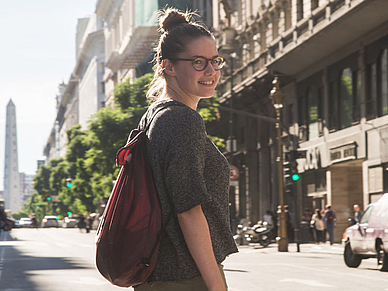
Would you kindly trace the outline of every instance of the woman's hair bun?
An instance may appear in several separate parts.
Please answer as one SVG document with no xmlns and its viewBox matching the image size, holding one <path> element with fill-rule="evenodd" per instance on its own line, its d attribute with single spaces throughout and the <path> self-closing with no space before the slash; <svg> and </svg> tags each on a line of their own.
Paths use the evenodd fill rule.
<svg viewBox="0 0 388 291">
<path fill-rule="evenodd" d="M 169 8 L 161 12 L 161 14 L 159 20 L 159 24 L 161 32 L 167 32 L 178 26 L 188 24 L 189 22 L 189 14 L 185 14 L 174 8 Z"/>
</svg>

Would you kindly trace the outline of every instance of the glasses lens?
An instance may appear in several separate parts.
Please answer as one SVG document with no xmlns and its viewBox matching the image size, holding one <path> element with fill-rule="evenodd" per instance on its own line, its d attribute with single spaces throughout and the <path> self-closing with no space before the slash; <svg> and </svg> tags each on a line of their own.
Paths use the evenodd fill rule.
<svg viewBox="0 0 388 291">
<path fill-rule="evenodd" d="M 220 57 L 218 57 L 214 58 L 211 62 L 212 66 L 213 66 L 214 70 L 219 70 L 224 66 L 225 62 L 224 58 Z"/>
<path fill-rule="evenodd" d="M 194 69 L 198 71 L 201 71 L 205 69 L 207 65 L 207 60 L 203 57 L 199 57 L 195 58 L 192 62 Z"/>
</svg>

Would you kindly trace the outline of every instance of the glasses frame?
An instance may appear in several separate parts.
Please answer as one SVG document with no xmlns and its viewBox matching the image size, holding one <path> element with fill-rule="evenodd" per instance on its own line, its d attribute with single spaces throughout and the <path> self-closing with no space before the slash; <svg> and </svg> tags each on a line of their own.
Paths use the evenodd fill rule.
<svg viewBox="0 0 388 291">
<path fill-rule="evenodd" d="M 219 69 L 215 69 L 213 65 L 212 66 L 215 71 L 220 71 L 223 67 L 225 64 L 225 60 L 223 57 L 217 56 L 214 57 L 210 59 L 208 59 L 202 56 L 197 56 L 190 59 L 182 58 L 168 58 L 171 60 L 187 61 L 191 61 L 192 63 L 193 68 L 197 71 L 204 71 L 207 67 L 209 63 L 218 58 L 222 59 L 222 63 Z M 194 65 L 194 61 L 199 58 L 201 58 L 206 60 L 206 64 L 204 68 L 200 70 L 196 69 Z"/>
</svg>

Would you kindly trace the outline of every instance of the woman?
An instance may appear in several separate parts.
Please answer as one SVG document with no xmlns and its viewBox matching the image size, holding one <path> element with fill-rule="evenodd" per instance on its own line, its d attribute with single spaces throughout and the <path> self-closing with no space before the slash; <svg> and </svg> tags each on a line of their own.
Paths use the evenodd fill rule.
<svg viewBox="0 0 388 291">
<path fill-rule="evenodd" d="M 324 242 L 323 236 L 325 227 L 324 226 L 323 218 L 319 209 L 316 209 L 311 219 L 311 222 L 314 222 L 314 226 L 316 237 L 316 241 L 319 245 L 320 242 Z"/>
<path fill-rule="evenodd" d="M 147 120 L 152 120 L 148 132 L 147 148 L 161 204 L 163 220 L 166 230 L 161 238 L 157 263 L 153 272 L 146 282 L 134 288 L 138 291 L 149 290 L 213 290 L 228 290 L 221 264 L 227 256 L 237 251 L 230 228 L 228 208 L 229 164 L 225 158 L 207 137 L 203 120 L 196 110 L 198 102 L 203 98 L 211 98 L 220 77 L 220 70 L 224 64 L 223 58 L 219 57 L 213 36 L 204 26 L 190 21 L 191 15 L 171 8 L 162 12 L 159 19 L 161 35 L 156 51 L 155 62 L 155 75 L 147 96 L 155 101 L 150 107 L 140 122 L 140 127 L 144 129 L 148 125 Z"/>
</svg>

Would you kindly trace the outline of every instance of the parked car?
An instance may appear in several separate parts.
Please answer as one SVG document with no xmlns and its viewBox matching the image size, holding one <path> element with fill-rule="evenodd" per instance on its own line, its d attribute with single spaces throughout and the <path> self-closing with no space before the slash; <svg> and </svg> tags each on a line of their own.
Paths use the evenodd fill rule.
<svg viewBox="0 0 388 291">
<path fill-rule="evenodd" d="M 77 219 L 76 219 L 72 217 L 65 217 L 63 221 L 62 226 L 64 228 L 75 228 L 77 225 Z"/>
<path fill-rule="evenodd" d="M 369 205 L 362 217 L 359 223 L 356 224 L 347 228 L 343 236 L 344 250 L 344 261 L 347 266 L 353 268 L 357 268 L 363 259 L 372 258 L 377 258 L 377 266 L 382 271 L 388 271 L 388 194 L 384 194 L 377 202 Z"/>
<path fill-rule="evenodd" d="M 45 228 L 50 227 L 54 227 L 59 228 L 58 217 L 54 216 L 45 216 L 42 221 L 42 227 Z"/>
<path fill-rule="evenodd" d="M 21 228 L 22 226 L 20 224 L 20 220 L 15 220 L 15 222 L 13 228 Z"/>
<path fill-rule="evenodd" d="M 27 218 L 20 218 L 19 223 L 20 227 L 23 228 L 31 228 L 32 226 L 32 221 L 31 219 L 26 217 Z"/>
</svg>

